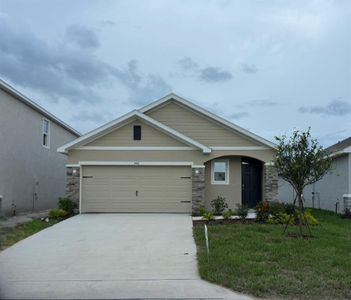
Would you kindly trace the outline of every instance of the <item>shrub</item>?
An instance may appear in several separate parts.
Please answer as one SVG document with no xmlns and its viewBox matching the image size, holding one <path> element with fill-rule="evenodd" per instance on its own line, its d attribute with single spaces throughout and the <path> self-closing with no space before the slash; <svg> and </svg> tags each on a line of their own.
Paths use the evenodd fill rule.
<svg viewBox="0 0 351 300">
<path fill-rule="evenodd" d="M 279 214 L 286 212 L 285 209 L 285 204 L 283 203 L 281 203 L 273 201 L 271 202 L 269 202 L 269 207 L 268 211 L 271 217 L 272 216 L 277 216 Z"/>
<path fill-rule="evenodd" d="M 218 197 L 212 200 L 211 202 L 211 206 L 213 210 L 213 214 L 216 215 L 221 215 L 228 206 L 226 202 L 224 197 L 218 196 Z"/>
<path fill-rule="evenodd" d="M 204 207 L 200 207 L 199 212 L 201 217 L 202 216 L 206 213 L 206 211 Z"/>
<path fill-rule="evenodd" d="M 49 211 L 48 216 L 50 218 L 56 219 L 57 218 L 64 218 L 68 216 L 68 212 L 62 209 L 54 209 Z"/>
<path fill-rule="evenodd" d="M 234 212 L 230 209 L 224 212 L 223 213 L 222 215 L 224 220 L 229 220 L 234 214 Z"/>
<path fill-rule="evenodd" d="M 268 220 L 269 214 L 269 210 L 270 206 L 269 202 L 265 200 L 266 201 L 263 201 L 259 202 L 255 208 L 256 216 L 256 220 L 259 222 L 265 222 Z"/>
<path fill-rule="evenodd" d="M 246 218 L 248 214 L 249 209 L 248 208 L 246 205 L 237 204 L 236 214 L 237 214 L 242 221 L 243 222 L 245 222 Z"/>
<path fill-rule="evenodd" d="M 317 220 L 312 214 L 310 209 L 306 209 L 303 216 L 304 219 L 307 224 L 312 225 L 317 225 L 319 224 Z"/>
<path fill-rule="evenodd" d="M 66 211 L 69 215 L 72 215 L 75 208 L 76 210 L 78 207 L 77 203 L 71 200 L 70 198 L 66 197 L 61 197 L 59 198 L 58 199 L 58 205 L 59 209 Z"/>
<path fill-rule="evenodd" d="M 209 221 L 211 221 L 215 219 L 212 212 L 205 212 L 202 216 L 204 220 Z"/>
<path fill-rule="evenodd" d="M 270 216 L 267 220 L 267 223 L 272 224 L 285 224 L 289 222 L 290 225 L 294 225 L 295 221 L 294 222 L 294 218 L 290 217 L 290 215 L 285 212 L 279 212 L 281 213 L 276 213 L 278 214 L 274 216 Z M 290 222 L 289 220 L 290 218 Z"/>
</svg>

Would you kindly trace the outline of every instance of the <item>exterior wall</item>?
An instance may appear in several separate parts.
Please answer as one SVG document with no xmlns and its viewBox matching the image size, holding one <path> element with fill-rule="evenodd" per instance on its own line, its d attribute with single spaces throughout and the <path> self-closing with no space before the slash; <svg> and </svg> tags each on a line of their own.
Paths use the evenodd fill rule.
<svg viewBox="0 0 351 300">
<path fill-rule="evenodd" d="M 260 144 L 238 133 L 237 134 L 212 120 L 210 120 L 204 116 L 192 111 L 188 108 L 185 108 L 180 105 L 173 102 L 171 102 L 152 111 L 145 113 L 160 122 L 169 126 L 201 143 L 210 147 L 213 146 L 261 146 Z"/>
<path fill-rule="evenodd" d="M 241 190 L 242 183 L 241 174 L 241 157 L 221 157 L 221 159 L 229 159 L 229 184 L 211 184 L 211 176 L 212 172 L 211 165 L 211 161 L 206 162 L 205 165 L 206 172 L 205 177 L 205 206 L 206 210 L 212 210 L 210 203 L 213 199 L 219 196 L 225 197 L 229 209 L 236 209 L 236 205 L 242 203 Z"/>
<path fill-rule="evenodd" d="M 12 214 L 15 205 L 17 212 L 23 211 L 40 210 L 51 208 L 57 206 L 57 198 L 65 194 L 65 165 L 68 157 L 57 152 L 57 148 L 63 144 L 72 140 L 77 137 L 54 122 L 50 121 L 50 149 L 42 147 L 42 115 L 5 92 L 0 89 L 0 139 L 1 143 L 0 152 L 0 193 L 3 197 L 2 204 L 3 213 L 8 214 Z"/>
<path fill-rule="evenodd" d="M 213 151 L 209 154 L 204 154 L 199 150 L 187 151 L 189 150 L 165 151 L 106 151 L 76 150 L 70 150 L 68 156 L 68 164 L 77 164 L 81 161 L 190 161 L 197 165 L 203 165 L 205 162 L 218 157 L 227 156 L 246 156 L 258 159 L 264 162 L 270 162 L 273 158 L 274 153 L 273 150 L 262 150 L 240 151 L 236 150 L 230 151 L 226 150 L 220 151 Z"/>
<path fill-rule="evenodd" d="M 199 215 L 200 211 L 200 208 L 204 208 L 205 206 L 205 175 L 206 171 L 204 167 L 194 167 L 196 168 L 192 168 L 192 213 L 195 215 Z"/>
<path fill-rule="evenodd" d="M 305 205 L 308 207 L 313 207 L 313 201 L 312 192 L 315 192 L 314 203 L 314 207 L 328 210 L 335 211 L 337 202 L 339 203 L 338 208 L 338 212 L 342 212 L 343 208 L 343 194 L 351 194 L 350 187 L 350 155 L 342 155 L 344 156 L 334 157 L 331 170 L 318 182 L 313 185 L 307 186 L 304 191 Z M 294 191 L 290 184 L 280 178 L 279 181 L 279 201 L 284 202 L 292 202 L 295 195 Z"/>
<path fill-rule="evenodd" d="M 268 164 L 265 164 L 263 168 L 263 200 L 274 201 L 278 201 L 278 173 L 276 169 L 272 166 Z"/>
<path fill-rule="evenodd" d="M 117 129 L 90 143 L 84 146 L 179 146 L 183 147 L 187 145 L 157 130 L 141 121 L 136 120 L 122 127 Z M 142 125 L 142 140 L 133 140 L 133 125 Z"/>
</svg>

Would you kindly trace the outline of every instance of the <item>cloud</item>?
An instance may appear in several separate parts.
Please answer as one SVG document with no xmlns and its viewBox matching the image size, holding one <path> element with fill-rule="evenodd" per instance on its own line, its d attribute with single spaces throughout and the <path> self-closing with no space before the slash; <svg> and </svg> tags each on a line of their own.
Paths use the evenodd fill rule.
<svg viewBox="0 0 351 300">
<path fill-rule="evenodd" d="M 220 82 L 227 81 L 231 79 L 232 79 L 232 74 L 229 72 L 228 72 L 216 67 L 208 67 L 201 70 L 199 78 L 204 81 L 209 82 Z"/>
<path fill-rule="evenodd" d="M 103 123 L 112 118 L 112 114 L 108 112 L 98 113 L 100 112 L 91 111 L 93 112 L 87 111 L 82 111 L 77 114 L 72 116 L 71 120 L 73 121 L 86 122 Z"/>
<path fill-rule="evenodd" d="M 114 26 L 116 23 L 114 21 L 108 20 L 104 20 L 100 21 L 100 24 L 103 26 Z"/>
<path fill-rule="evenodd" d="M 195 77 L 202 81 L 209 82 L 221 82 L 230 80 L 233 77 L 231 73 L 227 71 L 215 66 L 201 67 L 199 65 L 195 60 L 190 57 L 185 57 L 177 61 L 177 66 L 179 67 L 180 71 L 173 73 L 171 73 L 171 77 L 177 77 L 181 78 L 190 77 Z"/>
<path fill-rule="evenodd" d="M 179 60 L 177 63 L 181 68 L 182 70 L 187 71 L 193 71 L 198 69 L 198 65 L 193 59 L 189 57 L 185 57 L 185 58 Z"/>
<path fill-rule="evenodd" d="M 96 33 L 93 31 L 83 26 L 76 24 L 74 24 L 67 28 L 65 35 L 65 40 L 68 42 L 73 43 L 82 48 L 98 48 L 100 45 L 99 39 Z"/>
<path fill-rule="evenodd" d="M 143 75 L 139 70 L 139 62 L 136 60 L 131 60 L 128 64 L 126 70 L 122 70 L 114 69 L 113 73 L 130 91 L 129 101 L 135 104 L 144 104 L 152 99 L 155 99 L 165 95 L 171 91 L 171 87 L 161 76 L 154 74 L 149 74 Z"/>
<path fill-rule="evenodd" d="M 100 98 L 96 90 L 104 86 L 108 86 L 112 83 L 118 83 L 127 88 L 131 102 L 141 103 L 143 98 L 161 96 L 171 89 L 163 78 L 155 74 L 143 74 L 137 70 L 137 61 L 132 60 L 125 70 L 117 68 L 102 61 L 91 51 L 99 44 L 87 31 L 70 26 L 68 30 L 70 39 L 84 48 L 71 47 L 65 43 L 67 35 L 61 43 L 49 44 L 24 27 L 11 22 L 6 16 L 0 15 L 0 75 L 15 84 L 44 94 L 49 101 L 56 102 L 65 99 L 73 103 L 81 102 L 90 103 L 97 103 Z"/>
<path fill-rule="evenodd" d="M 257 66 L 253 64 L 251 65 L 247 64 L 243 64 L 242 67 L 242 71 L 246 73 L 253 74 L 258 72 L 258 70 Z"/>
<path fill-rule="evenodd" d="M 279 103 L 275 101 L 268 99 L 259 99 L 255 100 L 247 101 L 245 104 L 248 106 L 275 106 L 279 105 Z"/>
<path fill-rule="evenodd" d="M 229 116 L 230 119 L 240 119 L 248 116 L 250 114 L 247 112 L 239 112 L 237 113 L 233 113 L 230 115 Z"/>
<path fill-rule="evenodd" d="M 323 106 L 302 106 L 297 110 L 301 113 L 306 113 L 317 114 L 335 116 L 343 116 L 351 113 L 351 104 L 348 102 L 341 100 L 337 99 L 330 102 L 327 105 Z"/>
</svg>

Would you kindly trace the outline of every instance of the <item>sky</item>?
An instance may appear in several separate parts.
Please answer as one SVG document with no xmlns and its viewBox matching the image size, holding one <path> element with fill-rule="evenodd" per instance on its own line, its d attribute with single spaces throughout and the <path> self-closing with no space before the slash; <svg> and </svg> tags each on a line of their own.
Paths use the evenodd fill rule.
<svg viewBox="0 0 351 300">
<path fill-rule="evenodd" d="M 293 129 L 305 130 L 311 127 L 311 133 L 324 147 L 351 136 L 351 0 L 327 1 L 276 1 L 272 0 L 262 1 L 246 0 L 238 1 L 146 0 L 110 1 L 0 0 L 0 77 L 78 131 L 85 133 L 130 111 L 173 92 L 230 121 L 271 141 L 277 136 L 285 134 L 289 135 Z"/>
</svg>

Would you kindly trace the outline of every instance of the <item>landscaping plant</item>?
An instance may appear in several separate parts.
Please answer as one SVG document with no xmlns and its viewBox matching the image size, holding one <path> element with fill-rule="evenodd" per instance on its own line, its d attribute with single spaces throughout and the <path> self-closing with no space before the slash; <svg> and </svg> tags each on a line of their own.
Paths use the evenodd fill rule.
<svg viewBox="0 0 351 300">
<path fill-rule="evenodd" d="M 222 215 L 224 220 L 229 220 L 234 214 L 234 212 L 230 209 L 224 212 L 223 213 Z"/>
<path fill-rule="evenodd" d="M 276 148 L 277 149 L 274 161 L 274 165 L 278 172 L 278 175 L 282 177 L 285 181 L 289 182 L 296 192 L 296 196 L 293 202 L 295 212 L 295 203 L 298 202 L 298 210 L 296 211 L 298 218 L 298 223 L 300 230 L 300 236 L 303 237 L 303 226 L 308 224 L 304 217 L 303 191 L 305 187 L 318 181 L 327 173 L 331 165 L 331 159 L 319 144 L 316 139 L 312 139 L 310 133 L 310 128 L 305 132 L 301 132 L 297 130 L 294 130 L 292 135 L 289 139 L 286 136 L 276 137 L 278 144 Z M 287 221 L 284 233 L 289 223 Z M 311 237 L 311 233 L 309 229 L 309 234 Z"/>
<path fill-rule="evenodd" d="M 68 212 L 62 209 L 52 209 L 54 210 L 50 210 L 48 214 L 48 217 L 54 219 L 62 218 L 66 218 L 68 216 Z"/>
<path fill-rule="evenodd" d="M 228 206 L 226 202 L 224 197 L 218 196 L 218 197 L 212 200 L 211 202 L 211 206 L 213 210 L 213 214 L 216 215 L 221 215 L 225 210 Z"/>
<path fill-rule="evenodd" d="M 58 199 L 58 205 L 59 209 L 61 209 L 65 211 L 70 215 L 73 215 L 75 209 L 79 208 L 78 207 L 77 203 L 71 200 L 70 198 L 66 197 L 61 197 L 59 198 Z"/>
<path fill-rule="evenodd" d="M 212 212 L 205 212 L 202 216 L 203 219 L 207 221 L 211 221 L 215 220 L 214 216 Z"/>
<path fill-rule="evenodd" d="M 236 214 L 237 214 L 242 222 L 245 223 L 248 213 L 249 210 L 247 206 L 245 205 L 237 204 Z"/>
<path fill-rule="evenodd" d="M 269 211 L 270 205 L 268 201 L 267 200 L 259 202 L 255 208 L 256 216 L 256 220 L 259 222 L 263 223 L 267 221 L 269 216 Z"/>
</svg>

